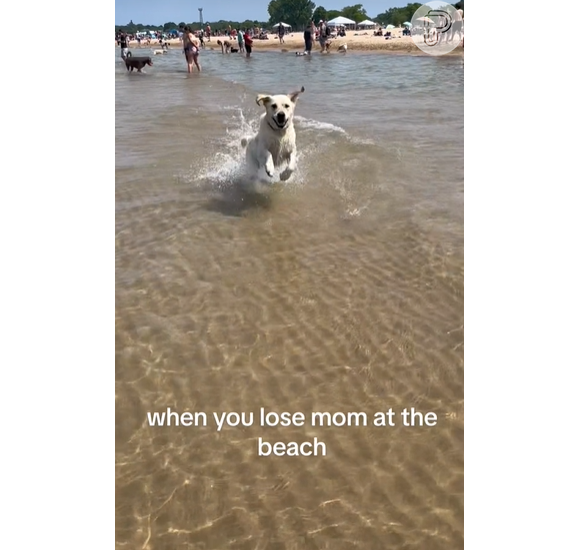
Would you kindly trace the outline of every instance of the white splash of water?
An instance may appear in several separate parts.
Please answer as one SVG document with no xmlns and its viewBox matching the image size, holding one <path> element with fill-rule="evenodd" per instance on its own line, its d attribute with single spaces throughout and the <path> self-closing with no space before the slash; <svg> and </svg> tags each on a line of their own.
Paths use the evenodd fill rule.
<svg viewBox="0 0 580 550">
<path fill-rule="evenodd" d="M 312 119 L 308 119 L 300 116 L 295 116 L 295 120 L 300 128 L 308 131 L 319 132 L 337 133 L 345 137 L 349 141 L 354 144 L 361 145 L 375 145 L 375 141 L 369 138 L 364 138 L 351 135 L 343 128 L 337 125 Z"/>
<path fill-rule="evenodd" d="M 334 125 L 335 124 L 305 118 L 300 116 L 295 116 L 294 119 L 300 127 L 305 129 L 319 131 L 336 132 L 342 134 L 348 133 L 342 127 Z"/>
<path fill-rule="evenodd" d="M 284 169 L 284 167 L 277 168 L 272 179 L 261 172 L 257 176 L 248 174 L 246 170 L 245 149 L 241 144 L 242 138 L 251 138 L 258 130 L 259 122 L 258 118 L 247 119 L 242 109 L 237 108 L 232 115 L 232 123 L 227 129 L 225 135 L 222 139 L 223 149 L 212 157 L 199 164 L 193 178 L 194 183 L 209 185 L 219 188 L 235 185 L 253 186 L 255 190 L 261 190 L 271 184 L 280 182 L 280 174 Z M 307 152 L 299 149 L 297 159 L 297 168 L 288 181 L 281 182 L 284 186 L 295 185 L 304 185 L 306 175 L 301 167 L 307 157 L 315 153 L 311 149 Z M 313 123 L 315 129 L 317 122 L 302 119 Z"/>
</svg>

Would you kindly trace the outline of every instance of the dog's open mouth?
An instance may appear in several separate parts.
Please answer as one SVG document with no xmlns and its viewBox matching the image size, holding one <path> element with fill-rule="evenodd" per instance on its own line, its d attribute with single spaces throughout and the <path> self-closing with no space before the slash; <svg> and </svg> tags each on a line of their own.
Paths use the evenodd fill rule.
<svg viewBox="0 0 580 550">
<path fill-rule="evenodd" d="M 279 122 L 279 121 L 276 117 L 272 117 L 273 120 L 278 129 L 282 129 L 287 125 L 288 121 L 288 120 L 286 117 L 283 122 Z"/>
</svg>

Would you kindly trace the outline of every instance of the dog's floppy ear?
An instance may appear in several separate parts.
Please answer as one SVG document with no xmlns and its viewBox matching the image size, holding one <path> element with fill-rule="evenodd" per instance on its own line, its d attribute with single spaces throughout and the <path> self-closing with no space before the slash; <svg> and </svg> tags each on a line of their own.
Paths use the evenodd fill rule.
<svg viewBox="0 0 580 550">
<path fill-rule="evenodd" d="M 266 94 L 259 94 L 256 98 L 256 103 L 259 105 L 264 105 L 270 102 L 271 98 L 271 96 Z"/>
<path fill-rule="evenodd" d="M 305 91 L 305 87 L 304 89 L 303 85 L 299 91 L 292 92 L 289 96 L 292 102 L 295 103 L 300 93 L 302 93 Z"/>
</svg>

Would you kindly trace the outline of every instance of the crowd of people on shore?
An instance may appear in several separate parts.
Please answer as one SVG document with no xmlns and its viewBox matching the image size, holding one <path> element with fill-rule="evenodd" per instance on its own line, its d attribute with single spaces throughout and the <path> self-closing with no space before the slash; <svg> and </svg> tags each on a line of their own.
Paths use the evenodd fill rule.
<svg viewBox="0 0 580 550">
<path fill-rule="evenodd" d="M 120 31 L 115 34 L 115 40 L 120 47 L 122 36 L 128 44 L 131 42 L 136 42 L 139 48 L 143 45 L 148 47 L 152 44 L 163 44 L 172 38 L 177 38 L 177 36 L 159 31 L 147 33 L 127 33 Z"/>
<path fill-rule="evenodd" d="M 200 73 L 202 68 L 199 62 L 200 50 L 205 49 L 205 43 L 215 39 L 223 54 L 236 53 L 245 54 L 246 57 L 251 57 L 254 39 L 260 40 L 269 39 L 267 32 L 259 28 L 234 29 L 229 24 L 227 29 L 212 30 L 208 23 L 204 29 L 195 31 L 189 25 L 180 25 L 178 34 L 169 35 L 160 31 L 151 34 L 129 34 L 122 32 L 116 33 L 116 40 L 121 49 L 121 56 L 124 60 L 129 54 L 128 49 L 131 42 L 137 42 L 137 47 L 146 46 L 151 46 L 152 40 L 158 45 L 165 49 L 169 48 L 169 37 L 178 38 L 182 41 L 183 52 L 186 59 L 188 73 L 192 73 L 194 65 Z M 331 26 L 324 20 L 320 20 L 317 25 L 313 19 L 303 32 L 304 48 L 304 53 L 297 52 L 297 55 L 311 55 L 312 49 L 315 43 L 319 44 L 321 53 L 326 53 L 330 51 L 331 40 L 341 36 L 346 36 L 346 29 L 342 27 Z M 280 22 L 273 27 L 280 43 L 284 45 L 289 26 Z M 462 11 L 458 10 L 458 21 L 454 21 L 453 36 L 456 32 L 455 26 L 462 25 Z M 346 43 L 338 47 L 339 52 L 345 53 L 347 49 Z M 462 28 L 456 27 L 462 40 Z"/>
<path fill-rule="evenodd" d="M 254 39 L 268 39 L 267 33 L 261 29 L 234 29 L 229 24 L 227 29 L 221 29 L 217 31 L 212 31 L 209 23 L 204 30 L 194 31 L 189 25 L 180 26 L 178 36 L 182 43 L 184 55 L 186 60 L 188 73 L 192 73 L 195 65 L 198 72 L 202 72 L 199 60 L 200 50 L 204 49 L 206 41 L 211 43 L 211 38 L 214 37 L 223 54 L 236 53 L 245 54 L 246 58 L 252 55 L 252 47 Z M 134 35 L 119 31 L 116 35 L 116 41 L 121 50 L 121 56 L 124 61 L 129 54 L 128 49 L 131 42 L 135 40 L 140 48 L 142 44 L 150 47 L 153 40 L 164 49 L 169 47 L 168 37 L 163 33 L 159 32 L 152 37 L 148 36 Z M 332 29 L 322 19 L 317 27 L 313 20 L 306 28 L 304 32 L 304 41 L 305 49 L 303 55 L 310 55 L 315 39 L 319 42 L 322 52 L 328 51 L 329 44 L 328 40 L 332 34 Z M 279 40 L 282 45 L 286 34 L 286 28 L 281 22 L 276 26 Z"/>
</svg>

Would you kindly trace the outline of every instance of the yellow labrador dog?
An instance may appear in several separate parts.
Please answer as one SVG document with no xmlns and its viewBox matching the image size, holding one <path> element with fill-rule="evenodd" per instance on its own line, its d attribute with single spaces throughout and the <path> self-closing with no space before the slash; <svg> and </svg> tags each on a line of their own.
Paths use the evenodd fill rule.
<svg viewBox="0 0 580 550">
<path fill-rule="evenodd" d="M 256 99 L 257 104 L 265 106 L 266 112 L 261 116 L 258 133 L 251 138 L 242 138 L 242 146 L 246 148 L 246 161 L 248 168 L 256 173 L 263 167 L 269 177 L 273 177 L 275 168 L 288 164 L 279 177 L 283 181 L 287 180 L 296 169 L 297 154 L 296 145 L 296 137 L 293 122 L 295 104 L 300 93 L 304 92 L 304 86 L 300 90 L 287 95 L 272 95 L 259 94 Z"/>
</svg>

